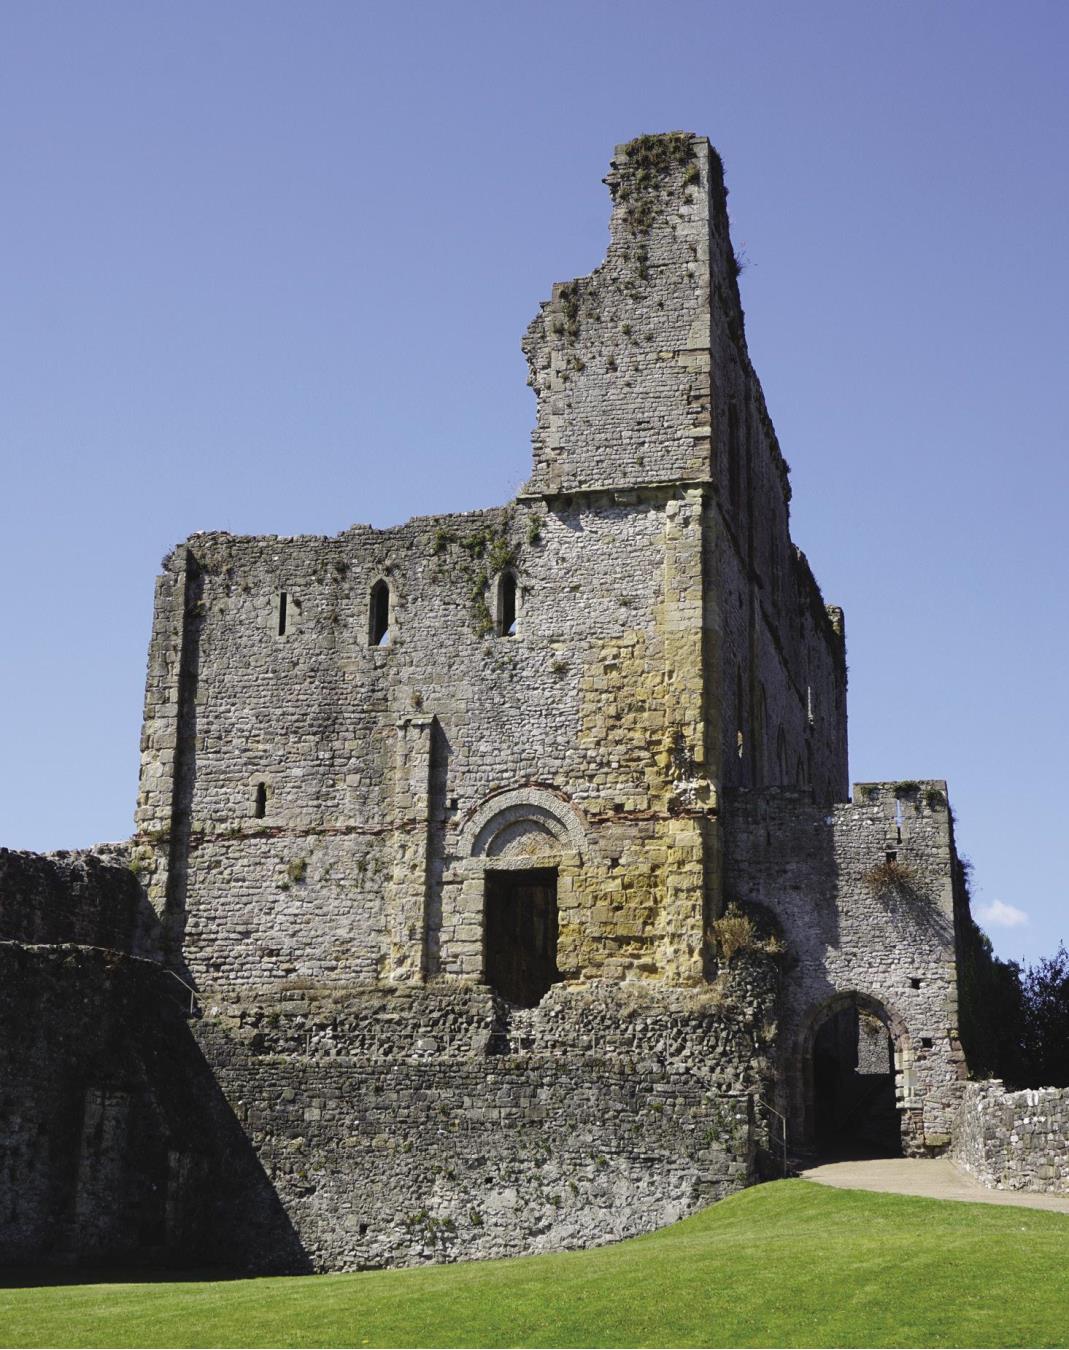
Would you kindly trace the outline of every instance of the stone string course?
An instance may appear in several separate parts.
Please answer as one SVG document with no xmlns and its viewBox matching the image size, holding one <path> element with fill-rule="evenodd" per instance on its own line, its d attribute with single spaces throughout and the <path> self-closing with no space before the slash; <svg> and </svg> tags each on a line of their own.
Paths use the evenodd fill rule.
<svg viewBox="0 0 1069 1350">
<path fill-rule="evenodd" d="M 1041 1088 L 1007 1092 L 999 1079 L 967 1084 L 955 1130 L 952 1157 L 986 1185 L 1013 1190 L 1028 1190 L 1069 1193 L 1069 1088 Z"/>
</svg>

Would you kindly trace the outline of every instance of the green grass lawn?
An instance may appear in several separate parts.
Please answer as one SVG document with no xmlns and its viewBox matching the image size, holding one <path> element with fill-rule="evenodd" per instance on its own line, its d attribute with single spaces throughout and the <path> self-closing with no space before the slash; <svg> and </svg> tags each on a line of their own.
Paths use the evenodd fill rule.
<svg viewBox="0 0 1069 1350">
<path fill-rule="evenodd" d="M 1069 1344 L 1069 1214 L 829 1189 L 799 1180 L 752 1188 L 660 1233 L 589 1251 L 387 1272 L 231 1281 L 108 1284 L 0 1289 L 0 1345 L 15 1346 L 1062 1346 Z"/>
</svg>

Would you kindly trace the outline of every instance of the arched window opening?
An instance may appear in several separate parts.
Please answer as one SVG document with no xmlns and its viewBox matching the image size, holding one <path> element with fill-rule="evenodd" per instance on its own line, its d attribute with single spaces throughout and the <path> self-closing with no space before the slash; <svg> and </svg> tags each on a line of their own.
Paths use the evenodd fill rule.
<svg viewBox="0 0 1069 1350">
<path fill-rule="evenodd" d="M 384 646 L 390 643 L 390 591 L 388 583 L 384 580 L 378 580 L 372 588 L 370 596 L 369 646 Z"/>
<path fill-rule="evenodd" d="M 507 571 L 500 576 L 498 588 L 497 623 L 498 635 L 504 637 L 516 636 L 517 629 L 517 583 L 514 573 Z"/>
<path fill-rule="evenodd" d="M 267 788 L 266 783 L 260 782 L 257 786 L 255 795 L 254 814 L 255 818 L 264 818 L 266 814 L 267 796 Z"/>
</svg>

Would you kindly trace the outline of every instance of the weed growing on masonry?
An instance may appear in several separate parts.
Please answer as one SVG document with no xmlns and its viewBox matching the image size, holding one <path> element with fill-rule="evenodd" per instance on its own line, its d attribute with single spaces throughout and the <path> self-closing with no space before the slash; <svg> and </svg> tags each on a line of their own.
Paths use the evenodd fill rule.
<svg viewBox="0 0 1069 1350">
<path fill-rule="evenodd" d="M 868 888 L 875 894 L 885 894 L 889 892 L 903 894 L 910 893 L 915 889 L 918 878 L 915 869 L 905 862 L 894 859 L 887 859 L 872 868 L 864 874 L 863 880 Z"/>
</svg>

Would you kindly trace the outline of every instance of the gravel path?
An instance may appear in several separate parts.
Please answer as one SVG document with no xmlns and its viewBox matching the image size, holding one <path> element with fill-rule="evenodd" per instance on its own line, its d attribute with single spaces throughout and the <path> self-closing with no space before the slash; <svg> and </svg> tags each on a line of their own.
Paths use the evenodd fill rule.
<svg viewBox="0 0 1069 1350">
<path fill-rule="evenodd" d="M 921 1159 L 891 1158 L 824 1163 L 804 1170 L 800 1175 L 805 1179 L 838 1188 L 859 1189 L 952 1200 L 1027 1207 L 1069 1213 L 1069 1195 L 988 1188 L 947 1159 Z"/>
</svg>

